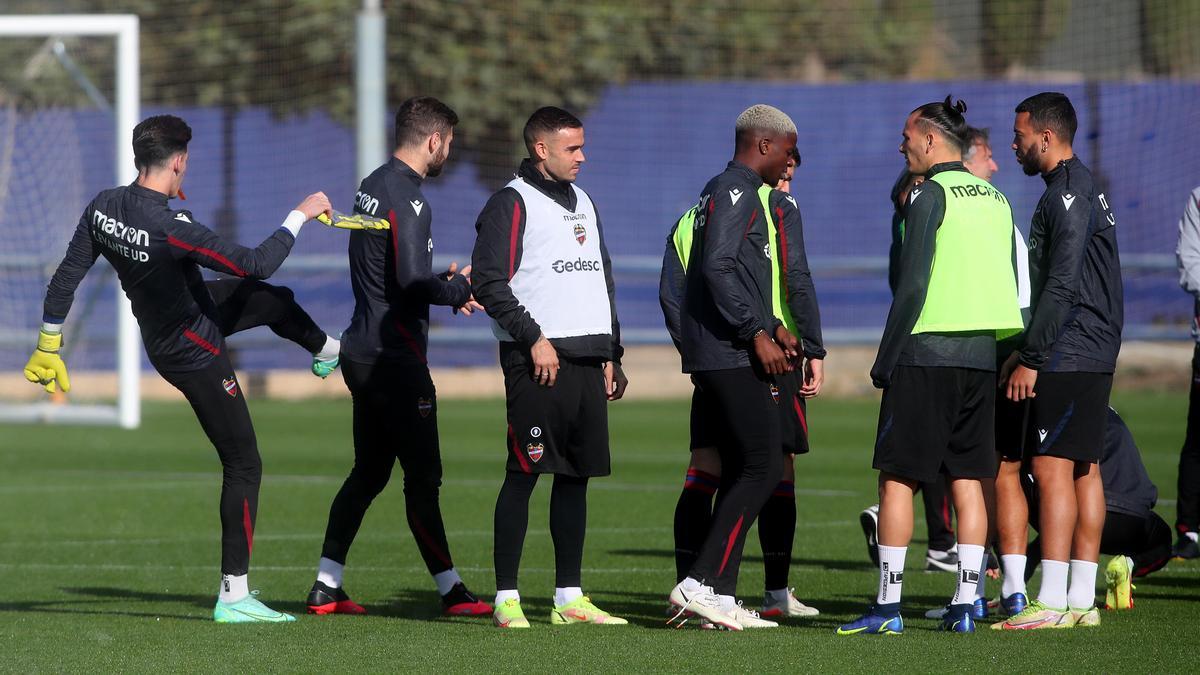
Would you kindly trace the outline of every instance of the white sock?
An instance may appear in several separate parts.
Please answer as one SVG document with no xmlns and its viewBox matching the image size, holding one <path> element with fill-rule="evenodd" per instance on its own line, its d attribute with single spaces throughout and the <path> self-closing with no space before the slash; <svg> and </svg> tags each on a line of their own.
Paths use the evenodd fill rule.
<svg viewBox="0 0 1200 675">
<path fill-rule="evenodd" d="M 319 561 L 317 580 L 321 583 L 332 588 L 341 588 L 343 581 L 344 564 L 338 563 L 328 558 L 322 557 Z"/>
<path fill-rule="evenodd" d="M 879 545 L 880 571 L 879 583 L 876 604 L 890 604 L 900 602 L 903 580 L 903 573 L 907 547 L 896 547 Z"/>
<path fill-rule="evenodd" d="M 1089 609 L 1094 606 L 1096 590 L 1095 586 L 1098 567 L 1097 562 L 1072 559 L 1069 564 L 1070 574 L 1070 582 L 1067 597 L 1067 607 L 1082 610 Z"/>
<path fill-rule="evenodd" d="M 959 559 L 957 573 L 957 585 L 951 604 L 969 604 L 974 600 L 980 576 L 979 572 L 984 552 L 984 547 L 980 545 L 964 544 L 958 544 L 958 553 Z"/>
<path fill-rule="evenodd" d="M 455 568 L 450 569 L 433 575 L 433 579 L 437 587 L 439 595 L 445 595 L 450 592 L 453 587 L 462 581 Z"/>
<path fill-rule="evenodd" d="M 1067 562 L 1043 559 L 1042 564 L 1042 579 L 1037 600 L 1050 608 L 1059 609 L 1067 608 L 1067 583 L 1070 566 Z"/>
<path fill-rule="evenodd" d="M 330 361 L 339 356 L 340 348 L 340 341 L 331 336 L 327 336 L 326 342 L 323 347 L 314 356 L 317 360 L 324 361 Z"/>
<path fill-rule="evenodd" d="M 1184 537 L 1185 536 L 1190 539 L 1194 542 L 1200 542 L 1200 532 L 1189 531 L 1184 533 Z"/>
<path fill-rule="evenodd" d="M 683 590 L 690 592 L 694 592 L 699 590 L 704 586 L 701 582 L 691 577 L 686 577 L 680 584 Z"/>
<path fill-rule="evenodd" d="M 979 570 L 979 574 L 975 597 L 987 600 L 987 593 L 986 589 L 988 574 L 987 576 L 989 556 L 985 553 L 982 558 Z"/>
<path fill-rule="evenodd" d="M 766 595 L 771 598 L 772 602 L 781 603 L 786 601 L 790 594 L 790 588 L 781 588 L 783 589 L 766 590 Z"/>
<path fill-rule="evenodd" d="M 1016 593 L 1026 594 L 1025 573 L 1027 558 L 1024 554 L 1001 554 L 1002 585 L 1001 592 L 1002 597 L 1007 598 Z"/>
<path fill-rule="evenodd" d="M 248 574 L 241 575 L 222 575 L 222 580 L 219 595 L 219 601 L 225 603 L 230 603 L 239 601 L 249 595 L 248 584 Z"/>
<path fill-rule="evenodd" d="M 498 590 L 496 595 L 494 604 L 498 606 L 510 599 L 520 602 L 520 597 L 519 593 L 515 588 L 510 590 Z"/>
<path fill-rule="evenodd" d="M 581 587 L 556 587 L 555 592 L 554 601 L 556 607 L 560 607 L 583 596 Z"/>
<path fill-rule="evenodd" d="M 727 613 L 733 611 L 737 606 L 737 601 L 735 596 L 729 595 L 718 595 L 720 602 L 720 608 Z"/>
</svg>

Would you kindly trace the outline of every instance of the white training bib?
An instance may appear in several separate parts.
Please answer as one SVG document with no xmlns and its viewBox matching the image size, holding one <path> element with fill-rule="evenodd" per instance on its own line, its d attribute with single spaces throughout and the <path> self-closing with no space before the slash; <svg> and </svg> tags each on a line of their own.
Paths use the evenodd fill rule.
<svg viewBox="0 0 1200 675">
<path fill-rule="evenodd" d="M 517 300 L 540 326 L 546 338 L 560 338 L 612 334 L 611 308 L 604 273 L 595 208 L 587 194 L 572 184 L 576 197 L 576 210 L 571 212 L 519 177 L 507 184 L 521 195 L 526 211 L 526 219 L 520 264 L 510 280 L 510 286 Z M 514 341 L 493 319 L 493 333 L 501 341 Z"/>
</svg>

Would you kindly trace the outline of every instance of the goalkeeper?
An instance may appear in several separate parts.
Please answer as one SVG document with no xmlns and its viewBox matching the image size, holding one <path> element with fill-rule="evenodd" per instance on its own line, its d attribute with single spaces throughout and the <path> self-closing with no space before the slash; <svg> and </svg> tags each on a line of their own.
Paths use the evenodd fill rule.
<svg viewBox="0 0 1200 675">
<path fill-rule="evenodd" d="M 324 193 L 310 194 L 259 247 L 249 249 L 224 240 L 196 221 L 189 211 L 171 209 L 167 201 L 180 194 L 187 167 L 191 128 L 179 117 L 160 115 L 143 120 L 133 131 L 133 152 L 139 174 L 135 183 L 100 192 L 85 209 L 63 259 L 50 282 L 45 299 L 43 325 L 36 350 L 25 368 L 26 378 L 50 391 L 70 389 L 67 370 L 58 352 L 62 344 L 62 325 L 72 305 L 75 289 L 101 254 L 114 268 L 131 303 L 151 365 L 185 396 L 222 461 L 223 475 L 220 509 L 222 531 L 221 586 L 213 617 L 217 622 L 291 622 L 294 617 L 267 608 L 248 592 L 248 571 L 261 475 L 261 462 L 247 405 L 229 358 L 223 337 L 251 327 L 267 325 L 277 334 L 303 346 L 328 367 L 337 354 L 337 341 L 325 335 L 295 302 L 290 290 L 257 281 L 273 274 L 290 251 L 304 222 L 332 210 Z M 200 266 L 239 278 L 205 283 Z"/>
</svg>

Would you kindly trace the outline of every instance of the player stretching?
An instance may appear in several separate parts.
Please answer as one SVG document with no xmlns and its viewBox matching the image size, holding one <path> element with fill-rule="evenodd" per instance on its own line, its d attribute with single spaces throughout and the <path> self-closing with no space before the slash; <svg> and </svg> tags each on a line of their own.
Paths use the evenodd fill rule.
<svg viewBox="0 0 1200 675">
<path fill-rule="evenodd" d="M 839 634 L 892 634 L 904 631 L 900 610 L 905 557 L 913 529 L 913 496 L 917 483 L 949 475 L 958 520 L 957 547 L 959 559 L 956 591 L 941 625 L 944 630 L 974 632 L 972 609 L 987 536 L 987 516 L 981 480 L 994 478 L 997 466 L 994 432 L 997 340 L 1019 332 L 1022 328 L 1013 260 L 1013 223 L 1007 199 L 992 186 L 969 173 L 962 163 L 965 103 L 947 100 L 917 107 L 906 120 L 901 147 L 909 170 L 927 178 L 910 192 L 897 288 L 871 376 L 875 385 L 883 389 L 873 467 L 880 471 L 879 582 L 876 599 L 864 616 L 837 629 Z"/>
<path fill-rule="evenodd" d="M 621 399 L 627 384 L 619 363 L 622 352 L 610 260 L 597 212 L 588 194 L 573 184 L 583 161 L 584 132 L 582 123 L 569 111 L 545 106 L 529 117 L 522 134 L 530 157 L 523 161 L 514 180 L 491 197 L 478 218 L 473 260 L 475 294 L 493 320 L 506 387 L 508 469 L 496 503 L 494 554 L 497 590 L 494 623 L 502 628 L 529 628 L 518 594 L 518 569 L 528 522 L 528 503 L 540 473 L 554 474 L 550 506 L 550 528 L 555 550 L 556 588 L 550 623 L 627 624 L 593 605 L 581 588 L 588 478 L 610 474 L 606 400 Z"/>
<path fill-rule="evenodd" d="M 670 591 L 669 602 L 678 610 L 673 620 L 692 612 L 714 626 L 733 630 L 770 625 L 732 600 L 746 534 L 778 484 L 782 471 L 780 404 L 777 378 L 790 375 L 797 341 L 773 314 L 771 245 L 772 235 L 759 191 L 764 184 L 774 185 L 784 173 L 796 140 L 796 125 L 784 112 L 767 105 L 755 105 L 741 113 L 735 124 L 735 155 L 723 172 L 711 179 L 701 192 L 684 282 L 684 298 L 680 312 L 680 345 L 684 371 L 691 373 L 697 389 L 705 392 L 701 402 L 708 406 L 708 435 L 720 454 L 724 474 L 723 497 L 717 501 L 705 538 L 684 578 Z"/>
<path fill-rule="evenodd" d="M 764 560 L 765 588 L 761 617 L 816 616 L 819 612 L 796 599 L 787 583 L 796 525 L 794 478 L 794 455 L 809 452 L 805 400 L 818 394 L 823 380 L 823 350 L 819 314 L 804 247 L 801 215 L 788 190 L 800 155 L 793 147 L 785 172 L 774 189 L 765 184 L 758 190 L 772 233 L 772 295 L 774 312 L 792 335 L 799 335 L 809 365 L 803 385 L 797 382 L 798 371 L 777 377 L 784 459 L 783 476 L 760 513 L 758 532 Z M 721 456 L 709 422 L 718 414 L 705 391 L 696 386 L 693 393 L 691 443 L 691 456 L 684 485 L 677 502 L 674 523 L 677 582 L 685 579 L 708 532 L 713 502 L 722 475 Z M 678 220 L 668 236 L 660 285 L 660 301 L 669 331 L 677 349 L 681 346 L 679 303 L 683 302 L 686 264 L 690 254 L 696 207 L 692 207 Z M 732 589 L 717 589 L 728 605 L 736 604 Z"/>
<path fill-rule="evenodd" d="M 437 423 L 436 394 L 426 360 L 430 304 L 461 308 L 468 315 L 474 307 L 468 278 L 469 266 L 457 274 L 454 263 L 445 273 L 432 274 L 431 209 L 419 188 L 424 178 L 439 176 L 447 159 L 458 118 L 453 110 L 430 96 L 406 100 L 396 112 L 394 156 L 364 179 L 355 200 L 357 213 L 388 218 L 390 231 L 359 230 L 350 234 L 349 253 L 355 311 L 342 339 L 342 373 L 353 399 L 354 466 L 332 503 L 316 580 L 307 600 L 309 613 L 366 613 L 362 607 L 350 600 L 342 586 L 344 566 L 353 540 L 373 499 L 385 488 L 397 459 L 404 470 L 405 513 L 416 544 L 441 597 L 446 615 L 488 615 L 492 608 L 472 595 L 453 566 L 439 504 L 439 490 L 442 474 Z"/>
<path fill-rule="evenodd" d="M 165 115 L 146 118 L 133 130 L 133 152 L 139 174 L 136 183 L 100 192 L 86 208 L 46 294 L 43 324 L 36 351 L 25 368 L 26 377 L 54 392 L 56 383 L 68 392 L 70 379 L 58 352 L 62 342 L 61 330 L 79 283 L 101 254 L 113 266 L 132 306 L 150 362 L 164 378 L 183 393 L 217 451 L 223 467 L 220 515 L 222 529 L 221 586 L 213 617 L 217 622 L 292 622 L 295 617 L 269 609 L 249 592 L 248 573 L 262 468 L 247 404 L 227 354 L 225 336 L 262 324 L 313 353 L 333 352 L 317 360 L 329 361 L 338 348 L 294 302 L 291 291 L 254 280 L 268 278 L 287 257 L 304 222 L 332 210 L 323 193 L 308 196 L 265 241 L 253 250 L 225 241 L 197 222 L 189 211 L 169 208 L 168 200 L 178 195 L 187 170 L 191 128 L 179 117 Z M 244 279 L 204 283 L 200 266 Z"/>
<path fill-rule="evenodd" d="M 1105 517 L 1105 499 L 1098 463 L 1102 456 L 1107 406 L 1123 325 L 1123 293 L 1114 216 L 1086 166 L 1073 154 L 1072 143 L 1077 123 L 1074 109 L 1066 95 L 1046 92 L 1029 97 L 1017 106 L 1012 149 L 1027 176 L 1041 175 L 1047 186 L 1031 221 L 1029 248 L 1032 317 L 1021 348 L 1008 359 L 1002 372 L 1008 397 L 1015 401 L 1030 399 L 1026 445 L 1041 498 L 1038 529 L 1042 540 L 1042 581 L 1037 600 L 998 626 L 1007 629 L 1058 628 L 1099 625 L 1100 617 L 1094 605 L 1100 543 Z"/>
</svg>

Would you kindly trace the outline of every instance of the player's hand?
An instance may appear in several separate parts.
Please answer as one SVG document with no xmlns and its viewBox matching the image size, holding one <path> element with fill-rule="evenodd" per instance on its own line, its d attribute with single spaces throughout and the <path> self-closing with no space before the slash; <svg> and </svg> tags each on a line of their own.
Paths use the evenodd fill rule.
<svg viewBox="0 0 1200 675">
<path fill-rule="evenodd" d="M 560 367 L 557 352 L 547 338 L 543 335 L 539 337 L 531 349 L 531 356 L 533 363 L 533 378 L 539 384 L 552 388 L 556 382 L 558 372 Z"/>
<path fill-rule="evenodd" d="M 346 214 L 333 210 L 331 216 L 323 213 L 317 215 L 316 219 L 323 224 L 334 228 L 350 230 L 390 230 L 390 224 L 388 220 L 376 218 L 362 214 Z"/>
<path fill-rule="evenodd" d="M 471 296 L 466 304 L 453 309 L 455 313 L 461 313 L 465 316 L 469 316 L 475 312 L 482 312 L 486 310 L 482 305 L 475 300 L 474 296 Z"/>
<path fill-rule="evenodd" d="M 47 393 L 54 393 L 59 386 L 63 392 L 68 392 L 70 388 L 70 382 L 68 373 L 65 363 L 59 355 L 59 351 L 62 345 L 62 334 L 39 331 L 39 337 L 37 346 L 24 368 L 25 377 L 31 382 L 43 385 Z"/>
<path fill-rule="evenodd" d="M 775 340 L 783 350 L 786 357 L 793 360 L 800 356 L 800 342 L 796 337 L 781 324 L 775 328 Z"/>
<path fill-rule="evenodd" d="M 810 359 L 806 361 L 804 368 L 804 375 L 802 385 L 799 391 L 800 395 L 804 398 L 812 398 L 818 395 L 823 385 L 824 374 L 823 373 L 823 359 Z"/>
<path fill-rule="evenodd" d="M 1018 363 L 1007 380 L 1007 398 L 1015 402 L 1019 402 L 1029 398 L 1036 397 L 1035 388 L 1038 372 Z"/>
<path fill-rule="evenodd" d="M 628 385 L 628 380 L 619 364 L 612 362 L 606 362 L 603 368 L 606 394 L 609 401 L 615 401 L 622 398 Z"/>
<path fill-rule="evenodd" d="M 783 351 L 765 331 L 761 331 L 754 337 L 753 344 L 755 355 L 767 374 L 774 375 L 782 374 L 791 370 L 791 365 Z"/>
<path fill-rule="evenodd" d="M 323 214 L 328 217 L 332 217 L 333 211 L 330 201 L 322 191 L 308 195 L 294 210 L 299 211 L 304 214 L 307 219 L 313 219 Z"/>
<path fill-rule="evenodd" d="M 1018 362 L 1018 353 L 1014 351 L 1005 361 L 1001 366 L 998 376 L 998 388 L 1003 389 L 1007 386 L 1008 379 Z"/>
</svg>

